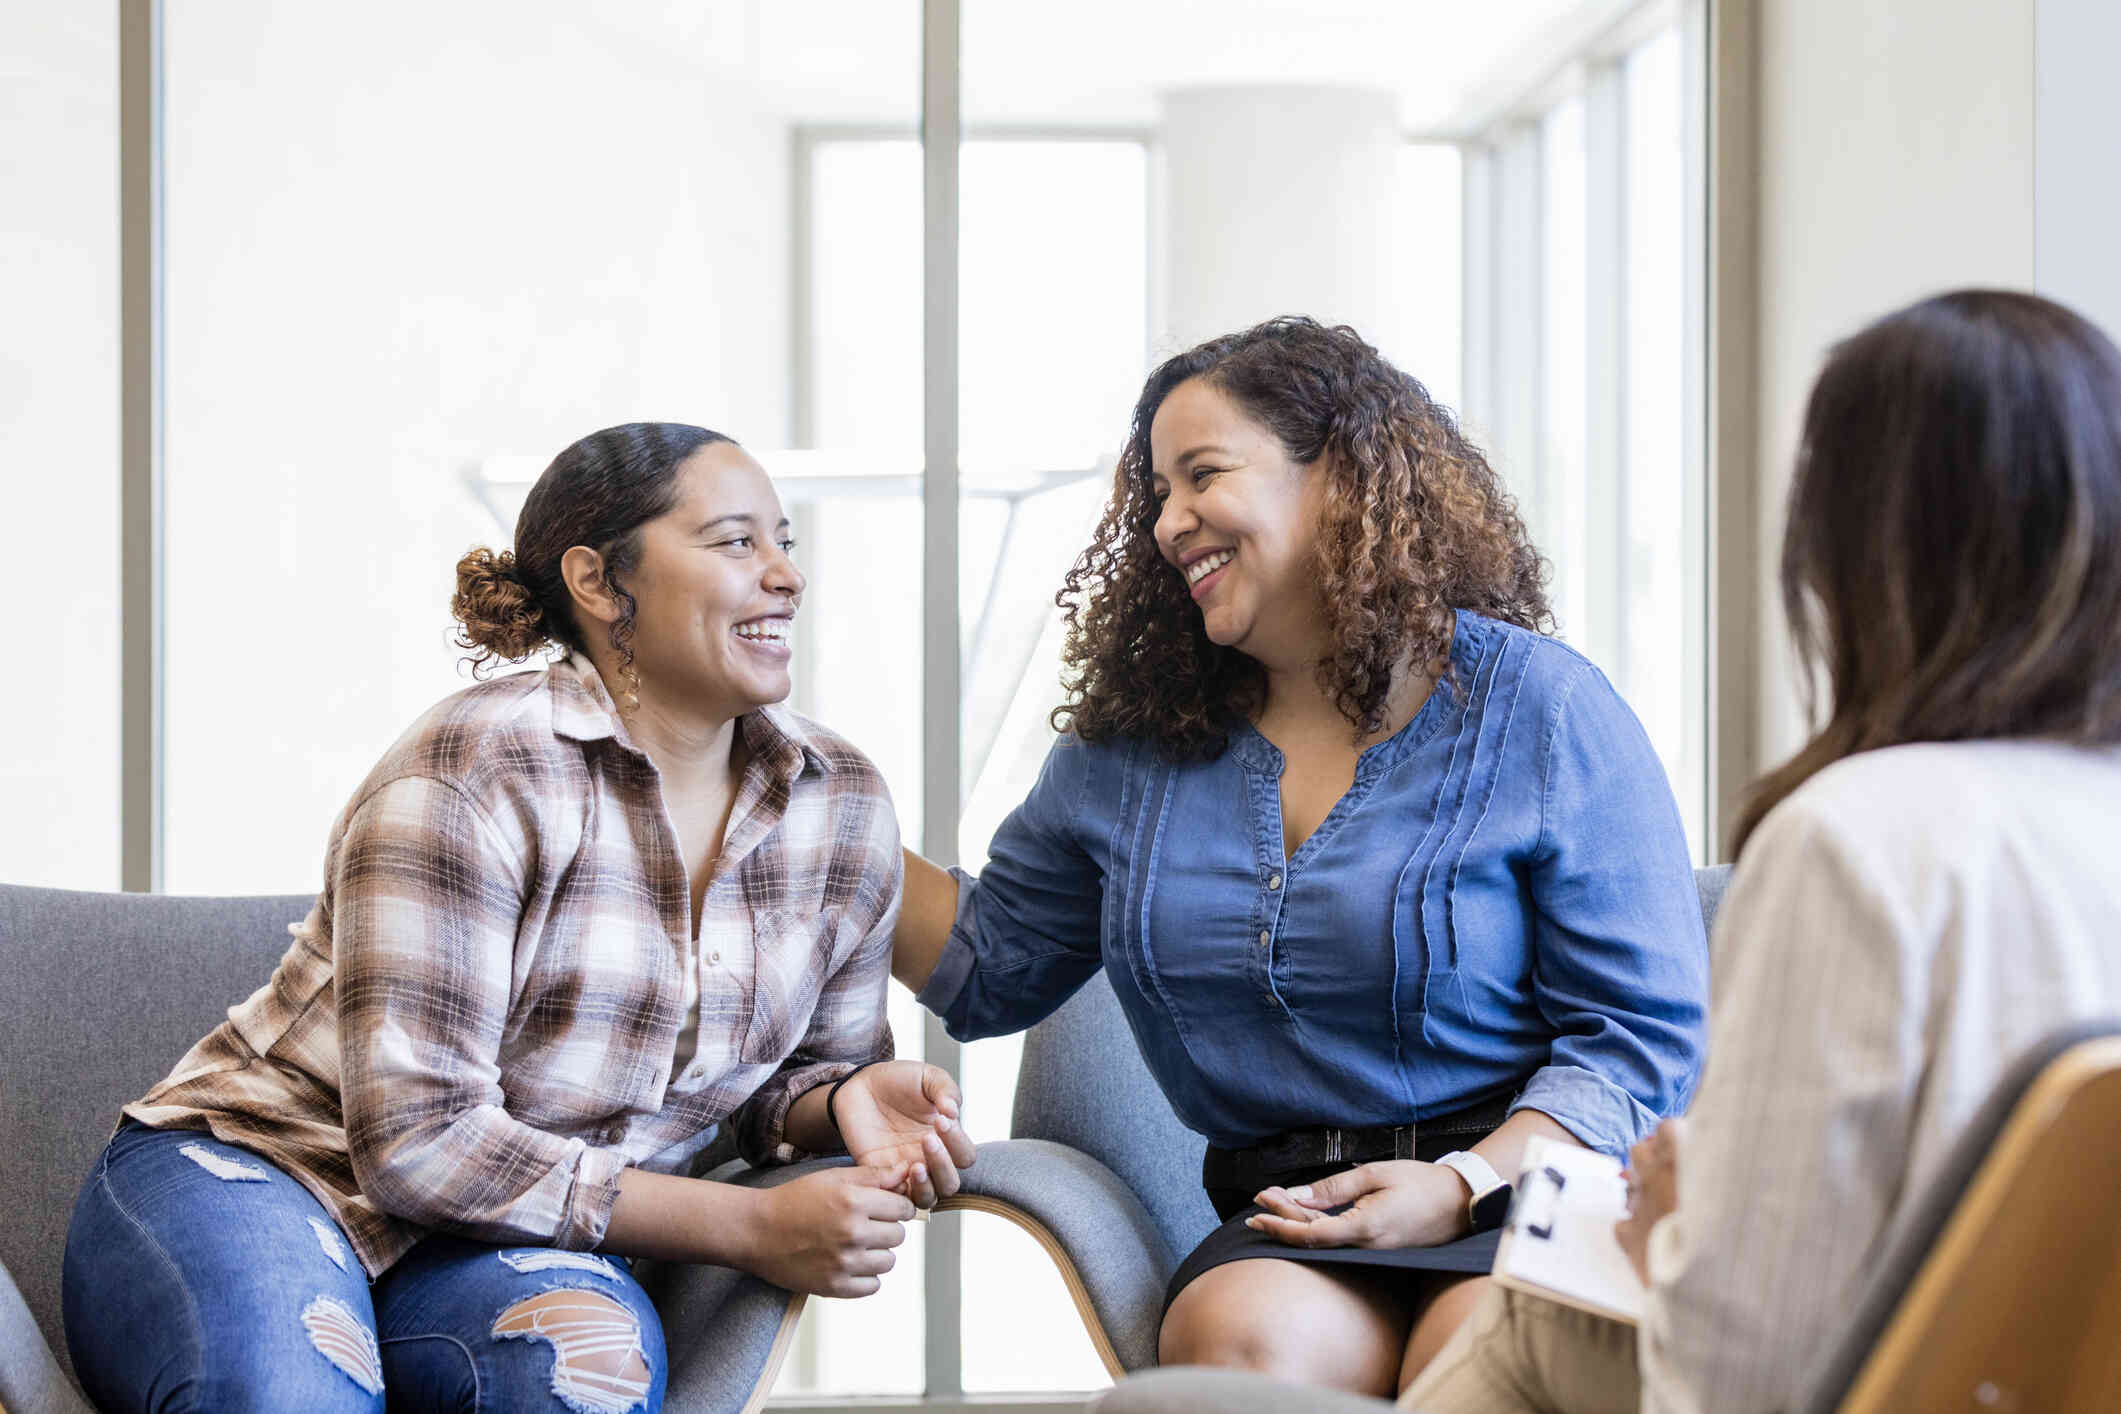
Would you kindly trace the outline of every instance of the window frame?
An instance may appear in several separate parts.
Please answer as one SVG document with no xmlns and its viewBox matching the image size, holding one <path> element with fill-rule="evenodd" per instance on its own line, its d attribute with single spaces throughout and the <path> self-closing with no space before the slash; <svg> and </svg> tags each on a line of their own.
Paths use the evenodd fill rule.
<svg viewBox="0 0 2121 1414">
<path fill-rule="evenodd" d="M 1627 59 L 1637 48 L 1669 28 L 1680 45 L 1684 236 L 1681 460 L 1684 718 L 1677 791 L 1697 829 L 1691 842 L 1698 865 L 1726 857 L 1725 825 L 1742 783 L 1754 771 L 1751 720 L 1736 686 L 1751 677 L 1755 508 L 1751 505 L 1750 353 L 1729 336 L 1753 310 L 1748 298 L 1713 302 L 1709 271 L 1729 267 L 1709 250 L 1709 238 L 1750 219 L 1752 192 L 1716 191 L 1710 161 L 1710 70 L 1721 93 L 1737 91 L 1729 72 L 1745 61 L 1732 39 L 1751 36 L 1752 7 L 1730 0 L 1644 0 L 1563 60 L 1491 106 L 1458 137 L 1465 152 L 1465 422 L 1486 435 L 1516 482 L 1537 544 L 1558 544 L 1553 510 L 1562 498 L 1545 421 L 1551 409 L 1544 315 L 1548 223 L 1542 184 L 1544 118 L 1571 97 L 1584 101 L 1587 280 L 1584 500 L 1590 509 L 1581 622 L 1563 626 L 1618 681 L 1630 652 L 1624 628 L 1629 382 L 1627 364 Z M 1725 140 L 1750 140 L 1747 122 L 1723 121 Z M 1728 209 L 1710 222 L 1712 199 Z M 1712 420 L 1711 385 L 1721 404 Z"/>
</svg>

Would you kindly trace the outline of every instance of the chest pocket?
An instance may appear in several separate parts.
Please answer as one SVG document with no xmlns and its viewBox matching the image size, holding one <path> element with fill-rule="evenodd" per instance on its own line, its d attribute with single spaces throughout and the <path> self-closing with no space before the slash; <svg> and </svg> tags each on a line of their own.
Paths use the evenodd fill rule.
<svg viewBox="0 0 2121 1414">
<path fill-rule="evenodd" d="M 750 1008 L 738 1057 L 746 1065 L 775 1065 L 793 1052 L 808 1030 L 824 984 L 840 963 L 839 911 L 807 914 L 775 909 L 755 913 L 752 932 L 753 963 Z"/>
</svg>

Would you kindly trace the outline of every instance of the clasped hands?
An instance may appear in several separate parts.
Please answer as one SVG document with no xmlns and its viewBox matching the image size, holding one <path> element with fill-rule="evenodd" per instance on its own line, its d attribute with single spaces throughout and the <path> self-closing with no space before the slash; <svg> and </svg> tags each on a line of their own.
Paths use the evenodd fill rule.
<svg viewBox="0 0 2121 1414">
<path fill-rule="evenodd" d="M 759 1206 L 751 1270 L 782 1287 L 835 1297 L 858 1297 L 876 1292 L 882 1275 L 896 1265 L 894 1249 L 904 1242 L 903 1224 L 961 1188 L 960 1170 L 973 1164 L 976 1150 L 960 1122 L 961 1095 L 945 1070 L 915 1061 L 890 1061 L 869 1066 L 854 1074 L 840 1089 L 831 1106 L 854 1167 L 828 1169 L 755 1194 Z"/>
<path fill-rule="evenodd" d="M 973 1165 L 976 1150 L 960 1123 L 961 1092 L 944 1069 L 916 1061 L 898 1060 L 871 1065 L 854 1074 L 838 1091 L 832 1106 L 846 1147 L 858 1166 L 905 1170 L 903 1180 L 887 1185 L 904 1194 L 919 1208 L 932 1209 L 940 1199 L 954 1195 L 962 1185 L 958 1170 Z"/>
</svg>

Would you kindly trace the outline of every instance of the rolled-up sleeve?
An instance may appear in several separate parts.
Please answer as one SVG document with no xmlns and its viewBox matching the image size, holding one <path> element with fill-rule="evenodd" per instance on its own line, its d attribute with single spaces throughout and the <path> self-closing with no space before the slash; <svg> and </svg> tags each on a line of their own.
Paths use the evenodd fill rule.
<svg viewBox="0 0 2121 1414">
<path fill-rule="evenodd" d="M 492 1241 L 587 1249 L 602 1241 L 626 1162 L 617 1152 L 527 1126 L 506 1113 L 498 1058 L 508 1007 L 523 889 L 522 863 L 488 815 L 457 786 L 434 778 L 408 776 L 379 788 L 350 815 L 335 861 L 333 935 L 341 1056 L 341 1098 L 353 1169 L 365 1197 L 395 1217 Z"/>
<path fill-rule="evenodd" d="M 1082 843 L 1083 810 L 1093 782 L 1092 750 L 1070 735 L 1054 744 L 1032 790 L 994 835 L 986 865 L 977 877 L 953 869 L 959 886 L 958 905 L 949 941 L 918 1001 L 943 1019 L 950 1034 L 964 1041 L 1026 1029 L 1055 1010 L 1098 970 L 1101 961 L 1099 917 L 1103 894 L 1103 872 Z"/>
<path fill-rule="evenodd" d="M 872 853 L 865 896 L 874 901 L 863 912 L 873 917 L 855 950 L 827 976 L 802 1041 L 773 1074 L 734 1112 L 732 1123 L 740 1155 L 754 1166 L 793 1163 L 813 1156 L 785 1140 L 787 1113 L 796 1099 L 813 1088 L 835 1082 L 862 1064 L 893 1057 L 894 1043 L 887 1016 L 891 950 L 903 894 L 903 860 L 891 811 L 878 812 L 890 835 Z"/>
<path fill-rule="evenodd" d="M 1682 1109 L 1699 1073 L 1706 1025 L 1707 948 L 1688 844 L 1664 771 L 1639 721 L 1600 673 L 1585 663 L 1557 695 L 1545 733 L 1541 830 L 1529 872 L 1534 913 L 1533 996 L 1555 1036 L 1546 1063 L 1532 1075 L 1511 1108 L 1545 1112 L 1592 1148 L 1619 1155 L 1663 1118 Z"/>
</svg>

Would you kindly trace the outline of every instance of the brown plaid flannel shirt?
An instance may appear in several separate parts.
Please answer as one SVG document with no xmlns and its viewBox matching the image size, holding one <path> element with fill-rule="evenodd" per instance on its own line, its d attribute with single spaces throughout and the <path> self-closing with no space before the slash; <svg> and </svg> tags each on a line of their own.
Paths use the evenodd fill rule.
<svg viewBox="0 0 2121 1414">
<path fill-rule="evenodd" d="M 323 893 L 272 977 L 125 1114 L 151 1126 L 203 1129 L 266 1157 L 298 1179 L 335 1215 L 371 1275 L 384 1271 L 431 1228 L 492 1241 L 587 1249 L 602 1241 L 624 1167 L 688 1173 L 725 1120 L 753 1163 L 801 1158 L 782 1136 L 788 1107 L 799 1094 L 892 1051 L 885 1011 L 890 951 L 903 880 L 896 819 L 881 777 L 853 745 L 784 709 L 767 708 L 740 719 L 750 757 L 694 944 L 688 883 L 653 765 L 630 741 L 593 667 L 580 657 L 468 688 L 436 706 L 383 757 L 332 829 Z M 696 969 L 700 992 L 698 1051 L 673 1077 L 684 968 Z"/>
</svg>

